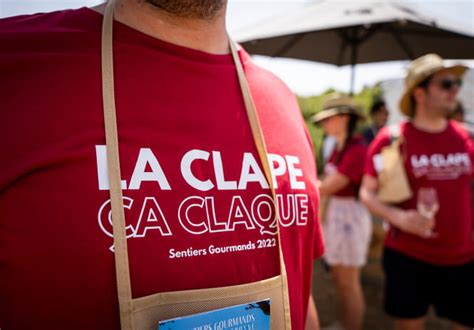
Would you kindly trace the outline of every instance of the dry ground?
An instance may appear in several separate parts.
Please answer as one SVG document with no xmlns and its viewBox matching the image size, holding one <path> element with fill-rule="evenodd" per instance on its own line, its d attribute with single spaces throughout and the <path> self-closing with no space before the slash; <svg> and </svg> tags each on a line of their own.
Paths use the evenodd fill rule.
<svg viewBox="0 0 474 330">
<path fill-rule="evenodd" d="M 363 270 L 361 278 L 367 307 L 365 316 L 363 330 L 393 330 L 393 325 L 391 319 L 384 313 L 382 301 L 383 297 L 383 275 L 380 263 L 380 255 L 382 247 L 383 237 L 383 233 L 380 224 L 375 224 L 368 265 Z M 313 276 L 313 294 L 318 310 L 320 320 L 322 327 L 327 326 L 337 320 L 337 307 L 336 302 L 335 289 L 329 274 L 323 267 L 320 261 L 316 261 Z M 450 329 L 449 322 L 435 317 L 431 311 L 427 324 L 427 329 L 432 330 L 439 330 Z"/>
</svg>

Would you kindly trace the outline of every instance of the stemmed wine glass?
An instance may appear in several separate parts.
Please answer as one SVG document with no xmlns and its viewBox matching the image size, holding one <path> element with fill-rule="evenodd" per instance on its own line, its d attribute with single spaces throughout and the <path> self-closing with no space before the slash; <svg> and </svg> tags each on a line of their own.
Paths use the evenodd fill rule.
<svg viewBox="0 0 474 330">
<path fill-rule="evenodd" d="M 417 197 L 417 209 L 419 213 L 427 219 L 434 220 L 435 215 L 439 209 L 439 203 L 436 189 L 431 187 L 423 187 L 418 190 Z M 430 230 L 427 237 L 435 237 L 439 234 Z"/>
</svg>

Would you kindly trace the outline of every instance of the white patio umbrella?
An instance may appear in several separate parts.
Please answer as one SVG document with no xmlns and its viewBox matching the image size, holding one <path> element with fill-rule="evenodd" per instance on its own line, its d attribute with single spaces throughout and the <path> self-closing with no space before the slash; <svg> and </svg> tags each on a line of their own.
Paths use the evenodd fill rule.
<svg viewBox="0 0 474 330">
<path fill-rule="evenodd" d="M 394 1 L 376 1 L 364 0 L 342 1 L 329 1 L 325 0 L 305 5 L 292 12 L 235 32 L 234 37 L 249 53 L 254 54 L 310 60 L 342 66 L 352 65 L 351 92 L 354 85 L 354 64 L 361 63 L 413 59 L 430 52 L 436 52 L 444 58 L 457 59 L 474 59 L 474 27 L 464 26 L 441 17 L 431 17 L 417 12 Z"/>
</svg>

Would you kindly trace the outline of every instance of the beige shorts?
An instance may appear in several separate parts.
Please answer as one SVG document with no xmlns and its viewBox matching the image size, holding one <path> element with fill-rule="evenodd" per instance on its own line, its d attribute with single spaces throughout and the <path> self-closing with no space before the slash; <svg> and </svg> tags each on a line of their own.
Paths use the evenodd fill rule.
<svg viewBox="0 0 474 330">
<path fill-rule="evenodd" d="M 357 200 L 351 197 L 331 197 L 328 203 L 326 214 L 326 220 L 323 226 L 324 235 L 326 246 L 326 251 L 324 257 L 329 265 L 362 266 L 366 264 L 368 251 L 372 230 L 371 216 L 365 207 Z"/>
</svg>

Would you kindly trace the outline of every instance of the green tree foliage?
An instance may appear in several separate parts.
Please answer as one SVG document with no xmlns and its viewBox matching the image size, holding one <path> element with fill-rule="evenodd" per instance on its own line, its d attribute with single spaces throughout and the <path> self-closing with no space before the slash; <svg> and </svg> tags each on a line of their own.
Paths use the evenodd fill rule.
<svg viewBox="0 0 474 330">
<path fill-rule="evenodd" d="M 322 173 L 323 164 L 322 163 L 322 152 L 323 132 L 321 128 L 312 124 L 310 118 L 315 114 L 322 110 L 322 105 L 325 97 L 337 91 L 333 89 L 329 89 L 321 94 L 316 96 L 304 97 L 297 97 L 300 108 L 312 139 L 318 167 L 318 173 Z M 358 129 L 360 130 L 365 126 L 370 125 L 369 115 L 370 108 L 374 102 L 383 98 L 381 86 L 378 84 L 372 87 L 365 87 L 357 94 L 353 96 L 355 100 L 359 105 L 362 112 L 366 115 L 367 119 L 366 121 L 361 123 Z"/>
</svg>

